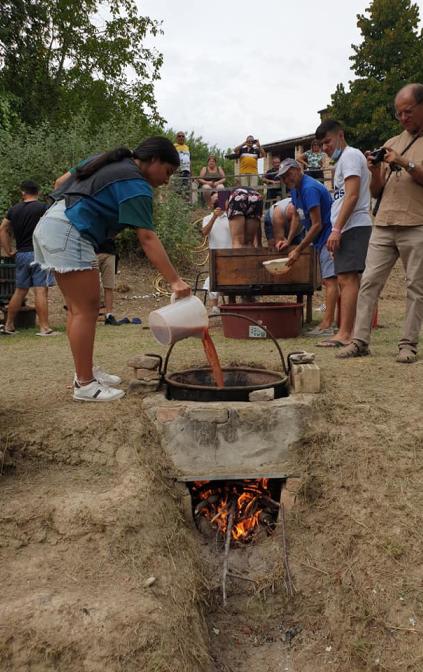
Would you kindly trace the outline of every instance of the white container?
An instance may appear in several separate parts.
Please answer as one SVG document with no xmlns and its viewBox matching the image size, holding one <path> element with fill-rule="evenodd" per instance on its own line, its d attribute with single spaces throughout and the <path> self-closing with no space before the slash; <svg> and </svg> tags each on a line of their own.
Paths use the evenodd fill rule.
<svg viewBox="0 0 423 672">
<path fill-rule="evenodd" d="M 282 258 L 274 259 L 262 262 L 266 270 L 275 275 L 280 275 L 289 271 L 290 267 L 287 265 L 289 261 L 288 257 Z"/>
<path fill-rule="evenodd" d="M 202 338 L 205 330 L 208 326 L 208 317 L 206 308 L 200 299 L 195 296 L 191 296 L 181 299 L 175 301 L 172 295 L 170 304 L 161 308 L 151 312 L 149 316 L 149 326 L 154 337 L 161 345 L 170 345 L 185 338 L 192 337 Z"/>
</svg>

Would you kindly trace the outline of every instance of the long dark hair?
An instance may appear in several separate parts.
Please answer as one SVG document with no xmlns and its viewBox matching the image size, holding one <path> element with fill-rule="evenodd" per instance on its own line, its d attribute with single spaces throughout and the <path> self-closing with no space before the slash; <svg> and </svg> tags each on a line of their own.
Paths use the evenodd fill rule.
<svg viewBox="0 0 423 672">
<path fill-rule="evenodd" d="M 170 140 L 161 136 L 153 136 L 140 143 L 133 151 L 125 147 L 119 147 L 110 151 L 102 153 L 83 165 L 77 168 L 76 173 L 77 179 L 82 180 L 89 177 L 103 167 L 111 163 L 119 162 L 127 158 L 134 158 L 143 161 L 148 161 L 156 159 L 164 163 L 168 163 L 178 169 L 180 163 L 179 154 Z"/>
</svg>

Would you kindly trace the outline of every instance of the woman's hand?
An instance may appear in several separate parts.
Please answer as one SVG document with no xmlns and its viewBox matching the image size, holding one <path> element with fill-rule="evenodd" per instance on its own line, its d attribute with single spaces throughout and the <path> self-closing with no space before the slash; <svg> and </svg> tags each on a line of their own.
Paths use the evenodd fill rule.
<svg viewBox="0 0 423 672">
<path fill-rule="evenodd" d="M 175 299 L 180 299 L 191 295 L 191 287 L 185 282 L 180 278 L 171 284 L 172 293 L 175 295 Z"/>
</svg>

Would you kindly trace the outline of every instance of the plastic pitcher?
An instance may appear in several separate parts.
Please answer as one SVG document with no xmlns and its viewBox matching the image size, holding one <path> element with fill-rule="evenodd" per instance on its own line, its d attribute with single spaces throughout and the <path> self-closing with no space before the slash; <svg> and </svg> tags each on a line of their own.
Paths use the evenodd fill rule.
<svg viewBox="0 0 423 672">
<path fill-rule="evenodd" d="M 151 312 L 149 316 L 149 326 L 154 337 L 161 345 L 170 345 L 185 338 L 192 337 L 197 337 L 202 338 L 205 330 L 208 326 L 208 317 L 206 308 L 200 299 L 195 296 L 190 296 L 176 301 L 172 295 L 170 304 L 161 308 Z"/>
</svg>

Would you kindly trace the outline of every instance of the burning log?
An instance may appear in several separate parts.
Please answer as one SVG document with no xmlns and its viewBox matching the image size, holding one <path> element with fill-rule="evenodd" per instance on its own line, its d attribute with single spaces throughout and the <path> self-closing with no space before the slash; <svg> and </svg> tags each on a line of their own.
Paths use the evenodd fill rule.
<svg viewBox="0 0 423 672">
<path fill-rule="evenodd" d="M 230 507 L 228 518 L 228 522 L 225 539 L 224 558 L 223 567 L 222 586 L 223 602 L 223 606 L 226 606 L 227 602 L 226 587 L 226 580 L 228 572 L 229 555 L 232 529 L 233 526 L 236 508 L 236 504 L 234 500 Z"/>
<path fill-rule="evenodd" d="M 235 542 L 249 542 L 261 528 L 266 534 L 270 534 L 275 525 L 277 513 L 280 505 L 272 498 L 268 486 L 268 479 L 247 480 L 241 481 L 194 482 L 192 489 L 194 518 L 199 529 L 204 527 L 200 520 L 204 518 L 217 530 L 217 538 L 226 539 L 229 522 L 229 513 L 233 506 L 233 517 L 231 529 L 231 540 Z M 204 529 L 209 529 L 207 524 Z"/>
</svg>

